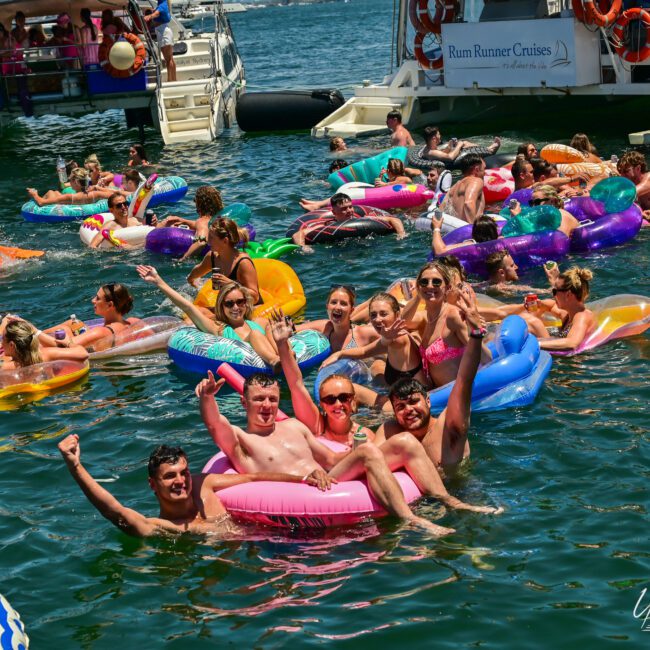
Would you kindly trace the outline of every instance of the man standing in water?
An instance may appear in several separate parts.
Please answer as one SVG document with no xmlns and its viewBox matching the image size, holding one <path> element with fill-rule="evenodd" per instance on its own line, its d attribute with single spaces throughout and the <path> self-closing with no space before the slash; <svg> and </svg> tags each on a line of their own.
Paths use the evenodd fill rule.
<svg viewBox="0 0 650 650">
<path fill-rule="evenodd" d="M 486 166 L 484 160 L 476 154 L 468 154 L 461 159 L 460 166 L 463 176 L 459 181 L 452 186 L 441 205 L 441 209 L 446 213 L 473 224 L 483 213 L 485 208 L 485 200 L 483 192 L 485 170 Z"/>
<path fill-rule="evenodd" d="M 644 155 L 636 151 L 629 151 L 623 154 L 617 165 L 618 172 L 624 177 L 630 180 L 635 184 L 637 192 L 636 199 L 644 212 L 644 218 L 650 221 L 650 172 L 647 171 L 647 166 Z"/>
<path fill-rule="evenodd" d="M 197 533 L 215 533 L 231 537 L 240 532 L 214 491 L 235 485 L 252 481 L 283 481 L 300 482 L 300 478 L 288 474 L 262 473 L 254 475 L 238 474 L 190 474 L 186 454 L 180 447 L 158 446 L 151 455 L 148 464 L 149 484 L 158 500 L 160 508 L 159 517 L 149 517 L 124 506 L 95 480 L 81 464 L 79 436 L 73 433 L 57 444 L 69 471 L 88 499 L 103 516 L 125 533 L 137 537 L 145 537 L 164 534 Z M 311 485 L 316 485 L 316 481 L 308 477 L 304 480 Z"/>
<path fill-rule="evenodd" d="M 388 112 L 386 119 L 386 125 L 392 133 L 391 136 L 391 147 L 406 146 L 406 147 L 415 146 L 415 143 L 410 133 L 402 123 L 402 116 L 400 112 L 396 110 Z"/>
</svg>

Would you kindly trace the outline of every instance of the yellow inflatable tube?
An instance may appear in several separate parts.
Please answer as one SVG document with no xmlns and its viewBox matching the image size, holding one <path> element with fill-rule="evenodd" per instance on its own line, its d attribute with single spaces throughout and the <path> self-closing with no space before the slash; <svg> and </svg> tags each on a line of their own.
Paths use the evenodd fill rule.
<svg viewBox="0 0 650 650">
<path fill-rule="evenodd" d="M 257 271 L 259 286 L 263 304 L 256 306 L 253 312 L 254 317 L 266 316 L 275 308 L 280 308 L 288 315 L 294 315 L 306 306 L 306 295 L 298 277 L 291 267 L 282 261 L 271 259 L 259 258 L 252 261 Z M 219 292 L 212 289 L 212 283 L 210 278 L 201 288 L 194 302 L 198 306 L 213 309 Z"/>
<path fill-rule="evenodd" d="M 0 400 L 20 394 L 47 393 L 74 382 L 85 376 L 89 371 L 89 364 L 73 361 L 56 361 L 37 364 L 22 368 L 0 371 Z"/>
</svg>

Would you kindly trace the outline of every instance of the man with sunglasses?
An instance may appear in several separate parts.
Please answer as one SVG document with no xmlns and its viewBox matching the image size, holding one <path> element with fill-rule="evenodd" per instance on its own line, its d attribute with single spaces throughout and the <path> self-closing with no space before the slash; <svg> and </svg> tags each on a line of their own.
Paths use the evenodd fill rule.
<svg viewBox="0 0 650 650">
<path fill-rule="evenodd" d="M 108 202 L 109 210 L 113 218 L 113 223 L 109 224 L 107 229 L 112 233 L 122 228 L 141 225 L 139 221 L 134 217 L 129 217 L 128 212 L 129 203 L 122 193 L 116 192 L 109 197 Z M 99 232 L 93 239 L 90 244 L 90 248 L 98 248 L 102 241 L 106 238 L 103 232 Z M 131 248 L 126 242 L 119 245 L 123 248 Z"/>
<path fill-rule="evenodd" d="M 473 383 L 481 359 L 483 339 L 486 333 L 482 319 L 475 304 L 471 304 L 464 314 L 469 334 L 469 340 L 462 357 L 457 377 L 446 407 L 437 419 L 431 416 L 430 403 L 426 388 L 416 380 L 410 379 L 398 380 L 389 390 L 389 399 L 393 407 L 395 418 L 385 422 L 376 432 L 376 442 L 380 445 L 384 442 L 407 431 L 420 441 L 435 467 L 448 472 L 470 454 L 468 438 L 471 409 L 471 395 Z"/>
</svg>

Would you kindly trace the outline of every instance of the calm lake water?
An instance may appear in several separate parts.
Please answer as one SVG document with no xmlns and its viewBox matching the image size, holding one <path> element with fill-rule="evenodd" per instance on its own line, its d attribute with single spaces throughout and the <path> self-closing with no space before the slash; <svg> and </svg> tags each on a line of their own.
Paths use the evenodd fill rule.
<svg viewBox="0 0 650 650">
<path fill-rule="evenodd" d="M 56 442 L 71 431 L 80 434 L 84 464 L 125 504 L 153 515 L 155 502 L 147 486 L 145 462 L 151 449 L 162 441 L 184 445 L 196 470 L 216 451 L 200 420 L 193 388 L 198 378 L 179 373 L 164 355 L 95 365 L 88 379 L 73 389 L 1 415 L 0 590 L 21 614 L 35 648 L 72 649 L 238 647 L 274 648 L 334 646 L 343 648 L 398 647 L 571 648 L 640 647 L 647 638 L 632 611 L 650 575 L 648 536 L 648 363 L 650 344 L 647 336 L 617 342 L 582 356 L 557 361 L 534 406 L 472 417 L 472 463 L 449 488 L 463 500 L 504 504 L 507 512 L 497 518 L 451 512 L 438 522 L 458 529 L 455 535 L 435 542 L 391 519 L 309 540 L 262 531 L 259 540 L 223 543 L 193 539 L 140 541 L 122 535 L 95 512 L 72 481 L 56 449 Z M 189 266 L 143 252 L 98 254 L 81 247 L 77 224 L 41 225 L 24 223 L 20 215 L 25 186 L 52 187 L 57 155 L 79 159 L 95 151 L 108 170 L 122 166 L 137 132 L 126 130 L 122 113 L 112 112 L 77 120 L 51 117 L 15 125 L 0 140 L 0 240 L 49 252 L 45 260 L 0 270 L 0 309 L 17 312 L 42 326 L 76 315 L 91 316 L 90 300 L 101 283 L 119 280 L 129 285 L 136 298 L 136 315 L 169 313 L 170 305 L 136 277 L 135 263 L 153 263 L 172 284 L 182 288 Z M 265 8 L 230 17 L 246 66 L 250 88 L 341 87 L 364 78 L 379 81 L 388 70 L 392 5 L 388 0 Z M 260 239 L 282 236 L 289 222 L 300 214 L 298 198 L 324 196 L 326 168 L 330 159 L 326 143 L 303 134 L 247 136 L 234 127 L 215 143 L 164 148 L 156 134 L 148 133 L 147 153 L 165 172 L 183 175 L 191 185 L 187 199 L 158 213 L 193 215 L 193 189 L 207 183 L 220 187 L 227 202 L 249 203 Z M 328 287 L 335 282 L 354 283 L 364 298 L 401 275 L 413 274 L 427 256 L 428 236 L 413 231 L 407 239 L 380 238 L 319 247 L 314 254 L 288 257 L 308 292 L 307 318 L 321 317 Z M 620 293 L 650 294 L 648 229 L 626 247 L 577 261 L 594 268 L 593 299 Z M 501 132 L 506 151 L 524 139 L 566 141 L 572 136 L 537 114 L 529 132 Z M 626 144 L 623 118 L 591 135 L 602 154 L 620 153 Z M 225 412 L 239 424 L 242 420 L 235 396 L 223 399 Z M 350 143 L 364 150 L 386 147 L 386 136 Z M 423 501 L 416 511 L 433 519 L 442 513 L 436 503 Z M 540 272 L 525 278 L 535 286 L 545 286 Z M 478 140 L 488 142 L 495 133 L 484 133 Z"/>
</svg>

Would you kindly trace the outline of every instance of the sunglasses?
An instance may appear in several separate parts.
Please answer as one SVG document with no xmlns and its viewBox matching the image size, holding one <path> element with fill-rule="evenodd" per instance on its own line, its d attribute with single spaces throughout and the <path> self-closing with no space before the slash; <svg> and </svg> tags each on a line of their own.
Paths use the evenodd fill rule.
<svg viewBox="0 0 650 650">
<path fill-rule="evenodd" d="M 337 395 L 330 395 L 322 396 L 320 399 L 321 402 L 327 405 L 334 405 L 338 401 L 343 404 L 348 403 L 354 398 L 354 393 L 341 393 Z"/>
<path fill-rule="evenodd" d="M 423 287 L 427 287 L 429 286 L 434 287 L 441 287 L 443 284 L 443 279 L 439 278 L 420 278 L 418 281 L 418 286 Z"/>
<path fill-rule="evenodd" d="M 235 305 L 239 307 L 242 307 L 246 305 L 247 301 L 245 298 L 241 298 L 243 299 L 228 300 L 224 300 L 223 305 L 225 307 L 229 309 L 232 309 Z"/>
<path fill-rule="evenodd" d="M 556 297 L 557 293 L 562 293 L 571 291 L 571 289 L 569 288 L 553 288 L 552 291 L 552 295 Z"/>
<path fill-rule="evenodd" d="M 329 286 L 331 291 L 338 289 L 343 289 L 349 292 L 354 296 L 356 296 L 356 290 L 354 286 L 345 284 L 333 284 Z"/>
<path fill-rule="evenodd" d="M 532 199 L 529 201 L 529 205 L 532 206 L 538 206 L 548 201 L 550 199 L 546 198 L 538 198 L 536 199 Z"/>
<path fill-rule="evenodd" d="M 122 203 L 117 203 L 113 204 L 113 207 L 117 209 L 127 209 L 128 205 L 127 202 L 120 202 Z"/>
</svg>

